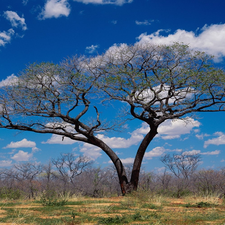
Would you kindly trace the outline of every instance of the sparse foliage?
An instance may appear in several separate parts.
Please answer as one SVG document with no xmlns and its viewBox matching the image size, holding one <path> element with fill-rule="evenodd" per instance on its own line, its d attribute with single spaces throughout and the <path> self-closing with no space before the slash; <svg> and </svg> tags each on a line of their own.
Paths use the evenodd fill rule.
<svg viewBox="0 0 225 225">
<path fill-rule="evenodd" d="M 59 65 L 44 63 L 31 65 L 13 82 L 1 88 L 0 93 L 0 128 L 29 131 L 39 133 L 50 133 L 62 136 L 62 140 L 66 138 L 87 143 L 99 147 L 107 154 L 115 166 L 119 180 L 121 190 L 123 195 L 132 190 L 137 190 L 142 162 L 147 148 L 158 132 L 158 128 L 164 121 L 172 119 L 185 119 L 185 116 L 200 112 L 212 112 L 225 111 L 225 72 L 212 64 L 212 58 L 204 53 L 191 50 L 185 45 L 176 43 L 171 46 L 158 46 L 146 44 L 137 44 L 133 46 L 122 45 L 111 48 L 104 54 L 96 57 L 86 58 L 77 56 L 66 60 Z M 126 101 L 126 111 L 123 116 L 145 122 L 149 127 L 149 131 L 145 136 L 138 147 L 133 166 L 130 180 L 126 173 L 124 165 L 116 153 L 97 135 L 99 131 L 106 131 L 114 128 L 116 118 L 111 118 L 112 124 L 104 122 L 99 109 L 108 102 L 114 104 L 115 100 L 123 105 Z"/>
</svg>

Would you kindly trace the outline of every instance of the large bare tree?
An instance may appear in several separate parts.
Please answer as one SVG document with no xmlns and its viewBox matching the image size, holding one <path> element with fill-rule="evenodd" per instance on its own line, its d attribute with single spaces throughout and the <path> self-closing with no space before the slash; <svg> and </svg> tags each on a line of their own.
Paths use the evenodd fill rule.
<svg viewBox="0 0 225 225">
<path fill-rule="evenodd" d="M 203 53 L 190 50 L 186 45 L 176 44 L 169 46 L 154 46 L 146 44 L 140 45 L 131 46 L 123 45 L 115 46 L 102 55 L 90 58 L 76 57 L 69 59 L 58 65 L 48 63 L 34 64 L 30 65 L 20 76 L 1 88 L 0 97 L 1 111 L 0 128 L 12 129 L 61 135 L 63 142 L 64 137 L 83 142 L 99 147 L 109 156 L 116 168 L 121 188 L 123 194 L 130 190 L 137 190 L 141 165 L 146 150 L 150 143 L 157 134 L 158 126 L 168 119 L 184 119 L 185 115 L 200 112 L 208 112 L 225 111 L 224 88 L 225 74 L 223 70 L 215 67 L 212 63 L 212 58 Z M 113 129 L 116 122 L 105 124 L 100 116 L 99 106 L 103 103 L 109 102 L 113 104 L 115 99 L 121 102 L 127 108 L 123 116 L 130 116 L 149 125 L 149 130 L 139 146 L 134 162 L 130 181 L 128 179 L 123 164 L 115 152 L 102 140 L 98 138 L 97 133 L 104 130 Z M 114 117 L 109 119 L 114 122 Z"/>
</svg>

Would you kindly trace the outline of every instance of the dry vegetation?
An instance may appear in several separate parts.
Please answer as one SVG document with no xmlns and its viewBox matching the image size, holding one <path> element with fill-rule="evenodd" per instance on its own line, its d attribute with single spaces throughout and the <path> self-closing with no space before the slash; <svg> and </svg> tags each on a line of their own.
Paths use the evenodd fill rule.
<svg viewBox="0 0 225 225">
<path fill-rule="evenodd" d="M 219 199 L 216 195 L 210 195 L 203 197 L 191 196 L 180 198 L 174 198 L 164 197 L 161 195 L 154 195 L 149 192 L 138 192 L 131 195 L 123 197 L 98 198 L 94 198 L 78 196 L 73 196 L 68 199 L 62 198 L 56 200 L 58 201 L 49 200 L 45 203 L 41 197 L 34 201 L 14 200 L 3 200 L 0 202 L 1 206 L 0 215 L 0 225 L 13 224 L 40 224 L 44 225 L 51 224 L 63 224 L 67 225 L 82 224 L 183 224 L 225 224 L 225 205 L 223 199 Z"/>
</svg>

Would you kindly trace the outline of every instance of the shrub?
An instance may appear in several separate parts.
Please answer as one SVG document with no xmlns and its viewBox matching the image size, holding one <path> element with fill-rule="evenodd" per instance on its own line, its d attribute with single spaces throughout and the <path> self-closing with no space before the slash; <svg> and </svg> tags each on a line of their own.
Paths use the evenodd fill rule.
<svg viewBox="0 0 225 225">
<path fill-rule="evenodd" d="M 66 198 L 62 196 L 58 197 L 57 193 L 55 191 L 51 190 L 48 190 L 44 192 L 43 193 L 40 199 L 40 203 L 44 206 L 63 206 L 67 203 L 67 199 Z"/>
<path fill-rule="evenodd" d="M 15 200 L 21 198 L 22 194 L 20 190 L 19 189 L 15 189 L 4 187 L 0 189 L 0 199 L 10 199 Z"/>
</svg>

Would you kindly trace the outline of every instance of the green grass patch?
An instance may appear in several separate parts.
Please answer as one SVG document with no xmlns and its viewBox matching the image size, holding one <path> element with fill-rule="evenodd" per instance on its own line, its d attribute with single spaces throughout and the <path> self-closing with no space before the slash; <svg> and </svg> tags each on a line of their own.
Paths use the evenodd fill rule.
<svg viewBox="0 0 225 225">
<path fill-rule="evenodd" d="M 162 206 L 158 206 L 154 204 L 150 203 L 146 203 L 142 205 L 141 204 L 141 208 L 154 209 L 158 210 L 156 209 L 162 209 Z"/>
<path fill-rule="evenodd" d="M 183 206 L 187 208 L 191 207 L 204 208 L 210 207 L 214 207 L 218 206 L 218 205 L 206 202 L 201 202 L 203 201 L 199 202 L 194 204 L 188 203 L 184 205 Z"/>
</svg>

